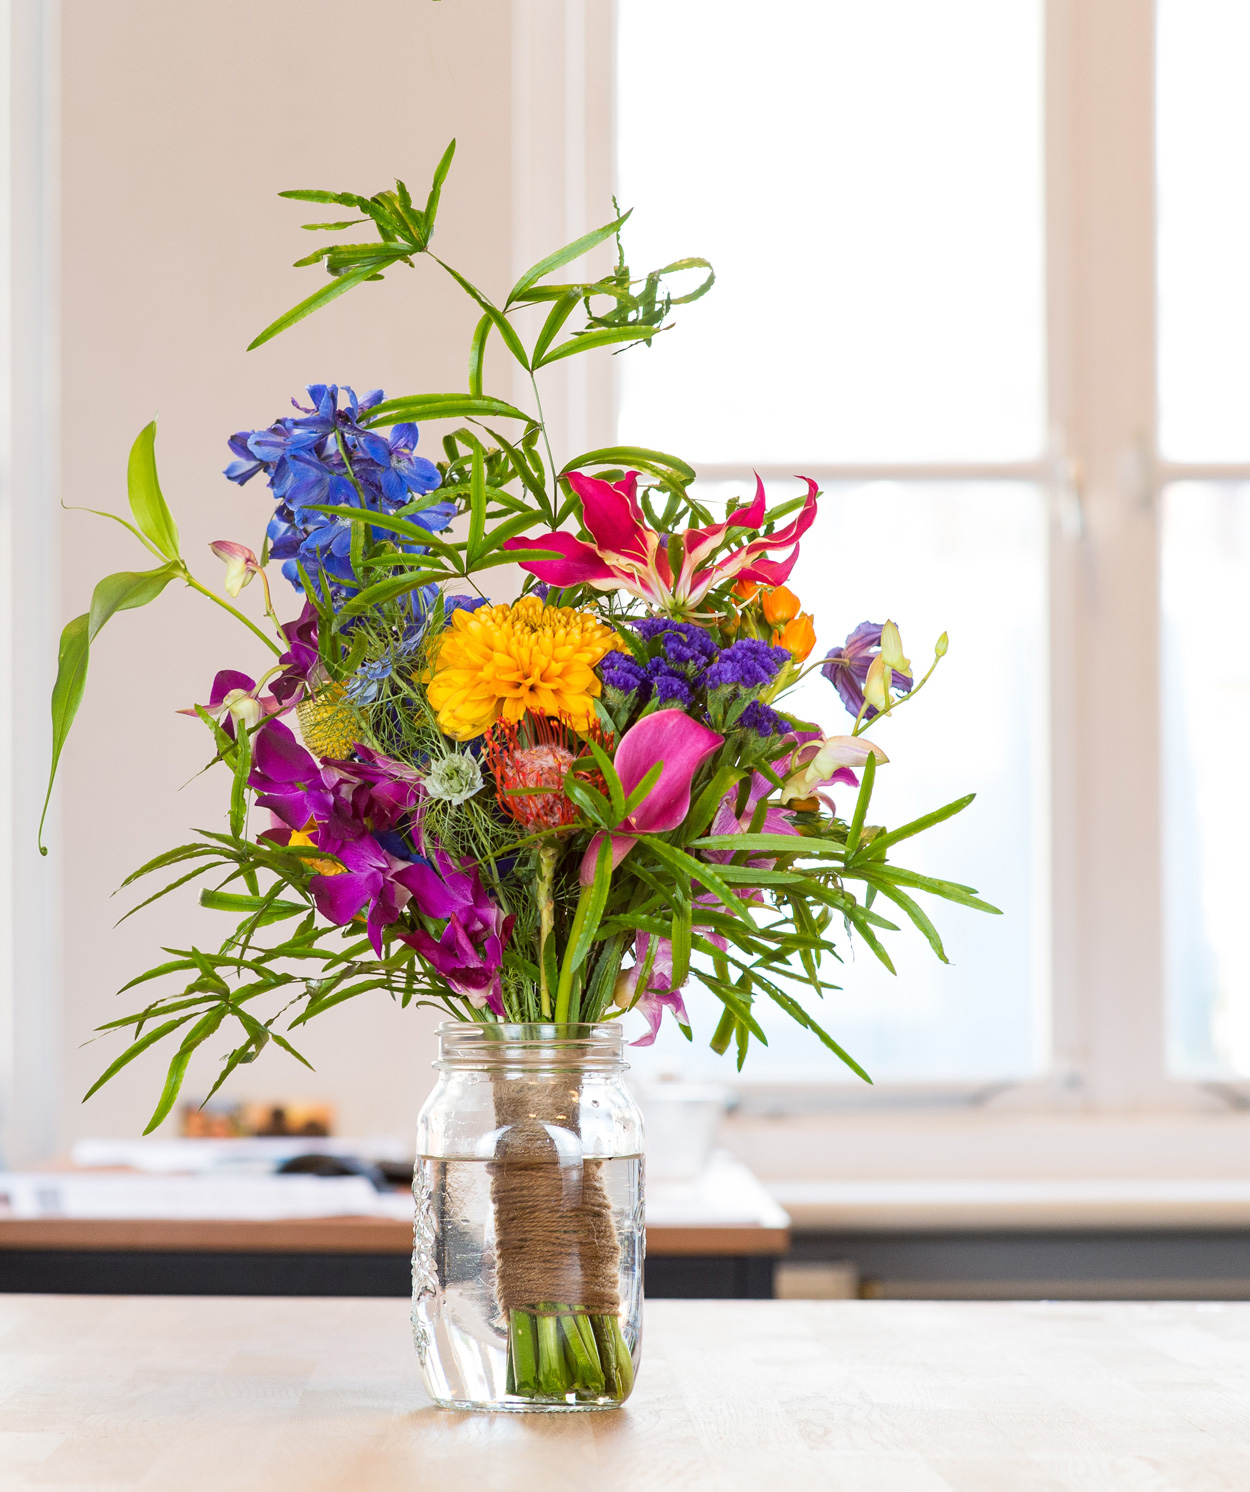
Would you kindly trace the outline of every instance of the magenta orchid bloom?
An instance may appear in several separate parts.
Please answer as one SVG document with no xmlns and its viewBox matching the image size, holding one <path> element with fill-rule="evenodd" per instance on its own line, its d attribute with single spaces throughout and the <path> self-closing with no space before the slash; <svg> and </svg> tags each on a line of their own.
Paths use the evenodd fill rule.
<svg viewBox="0 0 1250 1492">
<path fill-rule="evenodd" d="M 724 738 L 676 708 L 649 714 L 625 732 L 616 750 L 614 762 L 626 798 L 637 788 L 655 765 L 662 766 L 659 778 L 643 800 L 611 835 L 613 870 L 627 856 L 640 834 L 668 832 L 682 823 L 689 811 L 692 779 L 706 760 L 723 744 Z M 593 882 L 597 856 L 604 837 L 601 832 L 593 838 L 582 860 L 580 879 L 583 886 Z"/>
<path fill-rule="evenodd" d="M 485 889 L 476 871 L 466 872 L 442 849 L 435 850 L 437 867 L 424 863 L 412 864 L 400 877 L 412 894 L 417 909 L 426 917 L 448 921 L 438 941 L 422 929 L 397 934 L 440 973 L 456 993 L 468 998 L 476 1008 L 488 1007 L 501 1018 L 505 1015 L 500 970 L 514 919 L 504 914 Z"/>
<path fill-rule="evenodd" d="M 257 793 L 257 806 L 267 809 L 290 828 L 302 831 L 312 821 L 323 822 L 329 817 L 333 804 L 333 794 L 323 777 L 320 764 L 299 742 L 291 731 L 279 721 L 272 720 L 256 733 L 253 742 L 253 765 L 247 784 Z"/>
<path fill-rule="evenodd" d="M 310 880 L 309 887 L 320 913 L 338 926 L 350 923 L 368 905 L 366 928 L 370 943 L 377 957 L 382 957 L 382 930 L 396 921 L 412 894 L 411 881 L 419 867 L 389 853 L 368 833 L 336 845 L 332 852 L 346 870 L 332 875 L 318 874 Z"/>
<path fill-rule="evenodd" d="M 583 525 L 591 536 L 589 544 L 564 531 L 507 540 L 503 547 L 518 554 L 527 550 L 556 551 L 560 559 L 517 561 L 544 582 L 561 587 L 584 583 L 600 590 L 626 590 L 663 614 L 688 615 L 715 585 L 737 578 L 776 587 L 787 579 L 797 558 L 799 541 L 816 517 L 817 486 L 807 477 L 808 491 L 802 510 L 792 522 L 771 535 L 763 536 L 717 558 L 712 557 L 731 529 L 758 530 L 766 515 L 764 486 L 758 477 L 755 500 L 720 523 L 680 535 L 681 564 L 675 577 L 665 537 L 649 529 L 636 496 L 637 472 L 630 472 L 616 484 L 575 471 L 567 479 L 581 501 Z M 771 551 L 788 551 L 776 561 L 765 557 Z"/>
<path fill-rule="evenodd" d="M 262 718 L 283 713 L 282 706 L 271 694 L 257 694 L 257 685 L 252 678 L 238 671 L 226 669 L 218 671 L 213 680 L 208 704 L 201 708 L 218 719 L 230 738 L 235 739 L 235 720 L 241 720 L 249 727 L 255 726 Z M 181 715 L 196 716 L 196 708 L 178 710 Z"/>
</svg>

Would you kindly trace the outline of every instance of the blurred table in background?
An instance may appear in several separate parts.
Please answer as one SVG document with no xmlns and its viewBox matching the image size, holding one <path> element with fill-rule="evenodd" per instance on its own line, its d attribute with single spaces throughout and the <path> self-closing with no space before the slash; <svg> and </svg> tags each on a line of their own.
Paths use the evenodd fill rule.
<svg viewBox="0 0 1250 1492">
<path fill-rule="evenodd" d="M 243 1150 L 203 1149 L 231 1145 L 229 1141 L 193 1141 L 201 1158 L 215 1155 L 256 1163 L 255 1171 L 236 1164 L 209 1164 L 198 1174 L 177 1174 L 172 1167 L 189 1153 L 174 1146 L 140 1153 L 147 1170 L 78 1169 L 0 1175 L 0 1291 L 117 1294 L 405 1296 L 409 1294 L 413 1204 L 408 1190 L 378 1191 L 365 1176 L 278 1175 L 250 1141 Z M 697 1179 L 661 1181 L 649 1188 L 646 1290 L 651 1297 L 764 1298 L 772 1296 L 775 1262 L 789 1247 L 789 1218 L 745 1167 L 724 1153 L 714 1153 Z M 121 1161 L 124 1151 L 105 1151 L 103 1164 Z"/>
</svg>

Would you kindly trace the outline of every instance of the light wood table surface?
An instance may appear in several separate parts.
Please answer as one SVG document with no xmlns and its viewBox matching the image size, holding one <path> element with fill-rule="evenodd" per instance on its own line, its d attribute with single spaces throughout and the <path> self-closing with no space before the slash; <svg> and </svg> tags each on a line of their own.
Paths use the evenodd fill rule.
<svg viewBox="0 0 1250 1492">
<path fill-rule="evenodd" d="M 1250 1304 L 1028 1304 L 881 1302 L 654 1302 L 647 1307 L 645 1361 L 635 1396 L 622 1411 L 563 1415 L 468 1415 L 436 1410 L 425 1399 L 402 1300 L 5 1296 L 0 1297 L 0 1488 L 66 1492 L 123 1488 L 143 1492 L 426 1492 L 737 1492 L 1058 1492 L 1168 1492 L 1250 1488 Z"/>
</svg>

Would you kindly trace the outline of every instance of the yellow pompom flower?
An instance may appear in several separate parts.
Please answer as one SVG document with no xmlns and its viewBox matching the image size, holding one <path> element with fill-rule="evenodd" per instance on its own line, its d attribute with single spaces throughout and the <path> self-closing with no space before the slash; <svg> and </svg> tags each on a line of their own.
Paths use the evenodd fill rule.
<svg viewBox="0 0 1250 1492">
<path fill-rule="evenodd" d="M 296 716 L 305 746 L 318 758 L 339 760 L 347 758 L 361 735 L 361 725 L 354 709 L 346 698 L 344 686 L 336 681 L 327 684 L 314 695 L 303 700 L 296 708 Z"/>
<path fill-rule="evenodd" d="M 561 718 L 577 729 L 588 729 L 594 718 L 593 701 L 602 689 L 593 669 L 608 652 L 620 646 L 614 631 L 589 612 L 544 606 L 537 597 L 527 596 L 513 604 L 454 611 L 426 679 L 427 693 L 442 732 L 461 742 L 480 735 L 499 718 L 518 723 L 527 712 Z"/>
</svg>

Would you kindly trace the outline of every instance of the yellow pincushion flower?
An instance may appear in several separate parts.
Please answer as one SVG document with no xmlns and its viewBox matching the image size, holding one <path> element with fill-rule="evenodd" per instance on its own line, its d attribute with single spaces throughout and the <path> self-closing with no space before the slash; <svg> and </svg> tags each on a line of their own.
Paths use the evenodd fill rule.
<svg viewBox="0 0 1250 1492">
<path fill-rule="evenodd" d="M 613 630 L 588 612 L 545 606 L 533 595 L 512 604 L 454 611 L 426 680 L 428 697 L 444 733 L 461 742 L 478 736 L 499 718 L 517 723 L 527 712 L 566 719 L 576 729 L 587 729 L 595 717 L 593 702 L 602 688 L 593 670 L 606 653 L 620 646 Z"/>
<path fill-rule="evenodd" d="M 361 736 L 361 724 L 340 683 L 331 682 L 297 705 L 296 715 L 304 745 L 320 759 L 346 759 Z"/>
</svg>

